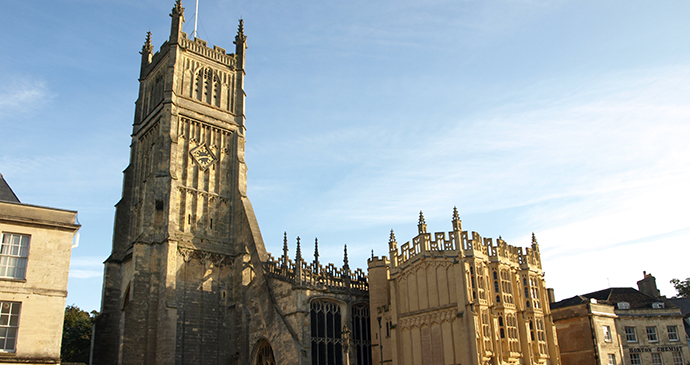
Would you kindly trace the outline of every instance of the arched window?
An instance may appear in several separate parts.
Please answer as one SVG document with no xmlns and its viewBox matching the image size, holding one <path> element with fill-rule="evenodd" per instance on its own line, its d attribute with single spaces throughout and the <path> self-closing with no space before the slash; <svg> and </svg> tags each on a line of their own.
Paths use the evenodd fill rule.
<svg viewBox="0 0 690 365">
<path fill-rule="evenodd" d="M 342 317 L 340 307 L 335 303 L 326 301 L 316 300 L 311 303 L 310 317 L 311 321 L 311 345 L 312 365 L 342 365 L 343 361 L 343 351 L 342 349 L 343 341 L 341 332 L 342 328 Z"/>
<path fill-rule="evenodd" d="M 353 344 L 355 348 L 356 364 L 359 365 L 371 365 L 371 347 L 369 309 L 367 305 L 359 304 L 352 307 L 352 332 Z"/>
<path fill-rule="evenodd" d="M 256 365 L 274 365 L 276 364 L 273 353 L 272 348 L 269 343 L 269 342 L 264 339 L 262 339 L 258 345 L 257 350 L 256 361 Z"/>
</svg>

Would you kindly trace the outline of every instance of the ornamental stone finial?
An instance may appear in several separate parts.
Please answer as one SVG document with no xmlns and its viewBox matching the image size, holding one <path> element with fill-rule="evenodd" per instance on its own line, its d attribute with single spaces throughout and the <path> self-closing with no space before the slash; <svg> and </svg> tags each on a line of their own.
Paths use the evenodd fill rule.
<svg viewBox="0 0 690 365">
<path fill-rule="evenodd" d="M 284 232 L 283 252 L 283 265 L 287 265 L 288 255 L 288 245 L 287 234 L 288 233 Z"/>
<path fill-rule="evenodd" d="M 300 238 L 298 235 L 297 240 L 296 257 L 296 261 L 298 261 L 298 262 L 302 260 L 301 249 Z"/>
<path fill-rule="evenodd" d="M 149 30 L 146 35 L 144 46 L 142 48 L 141 54 L 145 54 L 150 53 L 153 49 L 153 47 L 151 41 L 151 31 Z"/>
<path fill-rule="evenodd" d="M 420 210 L 419 218 L 418 227 L 419 234 L 426 233 L 427 231 L 427 227 L 424 219 L 423 212 Z"/>
<path fill-rule="evenodd" d="M 246 42 L 247 36 L 244 34 L 243 19 L 240 19 L 239 22 L 237 35 L 236 35 L 234 43 L 235 44 L 239 46 L 242 43 Z"/>
<path fill-rule="evenodd" d="M 461 221 L 459 215 L 457 208 L 458 207 L 454 207 L 453 210 L 452 226 L 455 231 L 462 231 Z"/>
<path fill-rule="evenodd" d="M 175 4 L 172 10 L 174 16 L 175 15 L 179 15 L 183 14 L 184 10 L 184 7 L 182 7 L 182 3 L 181 0 L 176 0 Z"/>
</svg>

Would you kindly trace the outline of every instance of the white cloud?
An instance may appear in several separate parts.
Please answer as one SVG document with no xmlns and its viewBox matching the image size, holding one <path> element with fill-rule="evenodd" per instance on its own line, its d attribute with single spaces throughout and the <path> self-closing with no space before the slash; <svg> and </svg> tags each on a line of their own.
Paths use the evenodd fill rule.
<svg viewBox="0 0 690 365">
<path fill-rule="evenodd" d="M 102 271 L 91 270 L 71 269 L 69 273 L 69 278 L 72 279 L 87 279 L 97 277 L 102 277 L 103 273 Z"/>
<path fill-rule="evenodd" d="M 4 75 L 0 84 L 0 117 L 4 115 L 10 115 L 14 113 L 20 113 L 39 108 L 51 97 L 50 93 L 45 81 L 34 77 Z"/>
</svg>

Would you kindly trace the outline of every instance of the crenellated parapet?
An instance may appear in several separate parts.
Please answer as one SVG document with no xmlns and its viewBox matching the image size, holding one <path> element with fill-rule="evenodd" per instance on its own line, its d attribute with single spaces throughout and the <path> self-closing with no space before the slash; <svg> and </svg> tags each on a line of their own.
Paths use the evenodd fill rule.
<svg viewBox="0 0 690 365">
<path fill-rule="evenodd" d="M 287 235 L 285 235 L 283 249 L 283 254 L 280 258 L 276 259 L 268 253 L 268 258 L 263 264 L 264 273 L 271 277 L 303 287 L 318 289 L 324 289 L 347 292 L 358 292 L 363 293 L 368 292 L 368 277 L 360 267 L 354 271 L 350 270 L 347 258 L 347 249 L 345 246 L 344 261 L 344 266 L 338 267 L 332 263 L 325 265 L 320 264 L 318 260 L 318 241 L 315 241 L 315 257 L 313 262 L 309 263 L 302 259 L 300 237 L 297 238 L 297 247 L 295 260 L 288 258 Z"/>
<path fill-rule="evenodd" d="M 226 53 L 225 49 L 215 45 L 211 48 L 207 46 L 207 42 L 199 38 L 191 39 L 187 38 L 187 33 L 182 33 L 179 41 L 179 45 L 182 49 L 202 57 L 213 60 L 219 63 L 234 69 L 236 64 L 235 54 L 231 53 Z"/>
<path fill-rule="evenodd" d="M 394 233 L 392 230 L 389 242 L 390 264 L 392 268 L 402 268 L 422 257 L 455 256 L 459 258 L 477 257 L 485 259 L 489 262 L 503 263 L 523 269 L 530 269 L 541 270 L 541 260 L 538 245 L 533 235 L 532 245 L 528 248 L 513 246 L 507 243 L 500 237 L 496 239 L 482 237 L 476 232 L 464 231 L 456 209 L 454 209 L 452 222 L 453 230 L 448 232 L 428 233 L 426 224 L 421 211 L 418 226 L 418 235 L 398 248 Z"/>
</svg>

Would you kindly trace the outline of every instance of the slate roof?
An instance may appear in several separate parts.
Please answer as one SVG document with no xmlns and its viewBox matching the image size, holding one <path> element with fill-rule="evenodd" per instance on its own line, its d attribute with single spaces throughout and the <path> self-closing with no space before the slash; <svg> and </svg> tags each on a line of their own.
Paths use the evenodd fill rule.
<svg viewBox="0 0 690 365">
<path fill-rule="evenodd" d="M 551 309 L 566 307 L 588 302 L 592 299 L 596 299 L 598 303 L 610 304 L 615 306 L 618 302 L 626 302 L 630 304 L 630 309 L 652 308 L 652 303 L 659 302 L 666 302 L 665 308 L 673 308 L 674 306 L 667 301 L 649 296 L 631 287 L 624 288 L 610 288 L 590 293 L 569 298 L 550 304 Z"/>
<path fill-rule="evenodd" d="M 561 300 L 561 301 L 550 303 L 550 308 L 553 309 L 567 307 L 576 305 L 589 302 L 589 298 L 579 295 L 573 297 Z"/>
<path fill-rule="evenodd" d="M 4 179 L 4 178 L 1 173 L 0 176 L 0 201 L 11 202 L 16 203 L 20 203 L 20 201 L 19 200 L 10 187 Z"/>
<path fill-rule="evenodd" d="M 683 315 L 685 316 L 690 315 L 690 298 L 672 298 L 667 300 L 669 302 L 676 306 L 680 308 Z"/>
</svg>

